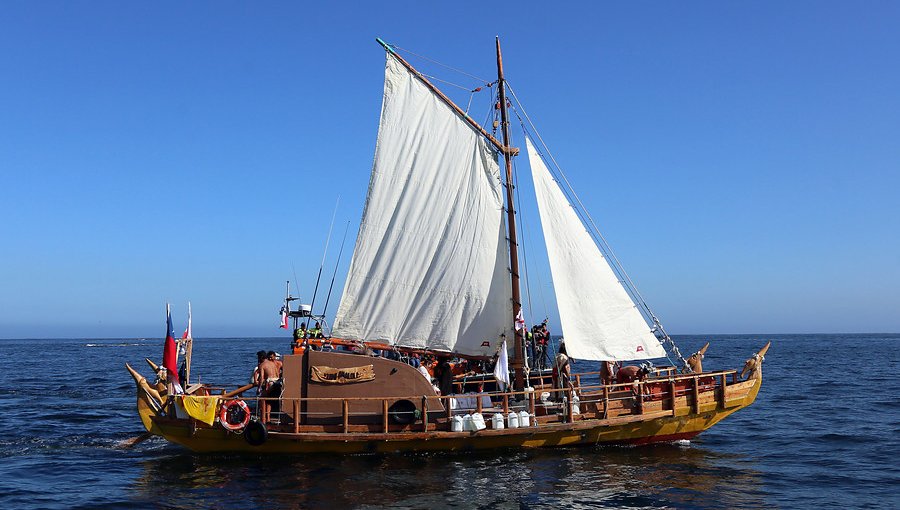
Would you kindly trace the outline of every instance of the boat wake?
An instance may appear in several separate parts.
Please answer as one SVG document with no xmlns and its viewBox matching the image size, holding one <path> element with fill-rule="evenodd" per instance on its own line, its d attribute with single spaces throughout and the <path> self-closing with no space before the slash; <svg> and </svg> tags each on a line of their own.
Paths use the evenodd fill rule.
<svg viewBox="0 0 900 510">
<path fill-rule="evenodd" d="M 149 346 L 154 344 L 144 343 L 127 343 L 105 344 L 98 344 L 90 343 L 85 345 L 85 347 L 121 347 L 144 346 Z"/>
</svg>

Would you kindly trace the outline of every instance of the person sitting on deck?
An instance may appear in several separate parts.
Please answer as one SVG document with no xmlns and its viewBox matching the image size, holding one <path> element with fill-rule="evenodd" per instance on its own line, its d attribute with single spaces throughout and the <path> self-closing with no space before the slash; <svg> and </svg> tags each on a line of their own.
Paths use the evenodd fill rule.
<svg viewBox="0 0 900 510">
<path fill-rule="evenodd" d="M 293 340 L 292 347 L 295 348 L 300 346 L 304 339 L 306 339 L 308 335 L 306 328 L 306 323 L 301 323 L 300 327 L 295 329 L 293 332 Z"/>
<path fill-rule="evenodd" d="M 308 337 L 311 338 L 317 338 L 315 339 L 323 338 L 323 335 L 320 323 L 316 322 L 314 327 L 308 331 Z"/>
</svg>

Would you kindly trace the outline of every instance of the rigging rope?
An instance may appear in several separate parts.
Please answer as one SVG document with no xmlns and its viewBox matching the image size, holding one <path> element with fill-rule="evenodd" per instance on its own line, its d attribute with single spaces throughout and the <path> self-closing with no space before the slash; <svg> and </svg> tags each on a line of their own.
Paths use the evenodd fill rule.
<svg viewBox="0 0 900 510">
<path fill-rule="evenodd" d="M 566 186 L 561 188 L 565 195 L 570 196 L 578 206 L 575 210 L 584 222 L 585 218 L 591 227 L 589 231 L 598 243 L 601 250 L 607 254 L 613 263 L 610 264 L 614 271 L 619 274 L 621 283 L 625 289 L 639 304 L 653 324 L 651 331 L 664 344 L 669 344 L 672 351 L 680 360 L 683 366 L 687 365 L 686 360 L 675 343 L 665 330 L 659 320 L 652 311 L 604 237 L 597 226 L 552 154 L 512 88 L 507 81 L 507 87 L 516 103 L 520 107 L 525 118 L 532 129 L 525 131 L 534 133 L 553 165 L 554 169 Z M 518 114 L 518 109 L 512 109 L 523 125 L 522 119 Z"/>
<path fill-rule="evenodd" d="M 487 80 L 485 80 L 476 76 L 461 70 L 424 56 L 413 52 L 409 50 L 395 45 L 390 46 L 395 50 L 403 51 L 408 54 L 446 68 L 474 79 L 480 82 L 487 83 Z"/>
</svg>

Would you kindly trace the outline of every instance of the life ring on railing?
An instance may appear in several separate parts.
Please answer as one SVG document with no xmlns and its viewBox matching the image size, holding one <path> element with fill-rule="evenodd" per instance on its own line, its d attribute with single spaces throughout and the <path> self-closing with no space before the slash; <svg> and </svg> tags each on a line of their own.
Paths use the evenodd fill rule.
<svg viewBox="0 0 900 510">
<path fill-rule="evenodd" d="M 250 410 L 246 403 L 242 400 L 231 400 L 224 403 L 221 407 L 219 415 L 219 420 L 222 426 L 227 430 L 235 432 L 242 430 L 247 425 L 250 420 Z"/>
</svg>

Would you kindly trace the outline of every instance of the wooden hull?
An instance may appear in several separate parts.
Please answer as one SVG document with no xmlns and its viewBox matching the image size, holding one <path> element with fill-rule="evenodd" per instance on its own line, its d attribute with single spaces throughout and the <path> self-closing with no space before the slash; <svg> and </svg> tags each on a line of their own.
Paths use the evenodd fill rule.
<svg viewBox="0 0 900 510">
<path fill-rule="evenodd" d="M 151 418 L 148 430 L 198 453 L 235 452 L 259 454 L 286 454 L 331 453 L 350 454 L 392 452 L 433 452 L 499 449 L 560 447 L 605 444 L 645 444 L 690 439 L 714 425 L 729 415 L 753 403 L 761 386 L 761 379 L 751 379 L 728 386 L 724 398 L 716 398 L 714 392 L 700 395 L 696 402 L 688 395 L 677 398 L 672 409 L 671 401 L 660 400 L 644 403 L 642 412 L 606 418 L 577 415 L 576 420 L 566 423 L 539 423 L 526 428 L 493 430 L 489 429 L 473 432 L 426 431 L 382 432 L 269 432 L 267 442 L 253 447 L 240 434 L 230 433 L 219 427 L 197 427 L 192 421 L 161 418 Z"/>
</svg>

